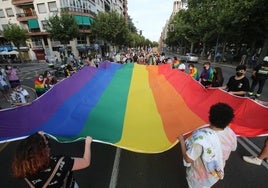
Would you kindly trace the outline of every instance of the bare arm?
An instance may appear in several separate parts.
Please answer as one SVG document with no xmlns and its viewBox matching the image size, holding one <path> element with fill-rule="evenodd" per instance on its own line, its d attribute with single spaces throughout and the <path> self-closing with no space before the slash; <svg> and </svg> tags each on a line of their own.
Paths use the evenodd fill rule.
<svg viewBox="0 0 268 188">
<path fill-rule="evenodd" d="M 221 87 L 220 88 L 224 90 L 227 89 L 227 85 L 225 85 Z"/>
<path fill-rule="evenodd" d="M 31 104 L 30 102 L 24 103 L 19 103 L 21 102 L 17 103 L 12 103 L 12 105 L 17 106 L 17 107 Z"/>
<path fill-rule="evenodd" d="M 91 146 L 92 138 L 88 136 L 87 136 L 85 140 L 85 145 L 83 158 L 74 158 L 74 164 L 72 169 L 73 171 L 83 169 L 89 166 L 90 165 L 91 157 Z"/>
<path fill-rule="evenodd" d="M 252 77 L 253 75 L 255 78 L 256 74 L 256 72 L 255 69 L 252 73 Z"/>
<path fill-rule="evenodd" d="M 245 91 L 229 91 L 229 93 L 236 95 L 244 95 L 248 93 Z"/>
<path fill-rule="evenodd" d="M 184 159 L 187 163 L 191 163 L 195 161 L 191 159 L 191 157 L 190 159 L 186 153 L 186 148 L 185 141 L 183 135 L 179 135 L 178 138 L 180 142 L 182 153 Z"/>
</svg>

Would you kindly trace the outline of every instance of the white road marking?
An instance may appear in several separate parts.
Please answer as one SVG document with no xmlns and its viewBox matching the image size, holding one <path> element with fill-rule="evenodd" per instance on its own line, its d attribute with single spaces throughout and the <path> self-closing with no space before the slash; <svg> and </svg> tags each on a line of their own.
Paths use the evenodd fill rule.
<svg viewBox="0 0 268 188">
<path fill-rule="evenodd" d="M 121 149 L 119 148 L 116 149 L 116 154 L 115 156 L 113 168 L 110 182 L 109 188 L 116 188 L 117 184 L 118 175 L 119 171 L 120 157 L 121 153 Z"/>
<path fill-rule="evenodd" d="M 251 146 L 259 153 L 261 152 L 261 149 L 247 138 L 245 137 L 240 137 L 244 140 Z"/>
<path fill-rule="evenodd" d="M 242 140 L 243 139 L 238 137 L 237 140 L 252 156 L 257 156 L 258 154 L 254 151 Z M 246 140 L 247 143 L 258 151 L 258 153 L 262 150 L 261 149 L 257 147 L 254 143 L 249 140 L 245 138 L 242 138 L 245 140 Z M 268 169 L 268 165 L 266 161 L 265 163 L 265 159 L 262 163 L 263 166 Z"/>
</svg>

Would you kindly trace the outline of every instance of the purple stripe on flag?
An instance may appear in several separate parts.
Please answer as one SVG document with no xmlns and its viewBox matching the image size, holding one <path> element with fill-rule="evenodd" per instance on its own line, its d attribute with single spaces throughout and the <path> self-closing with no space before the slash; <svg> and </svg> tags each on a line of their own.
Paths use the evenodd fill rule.
<svg viewBox="0 0 268 188">
<path fill-rule="evenodd" d="M 87 78 L 81 79 L 75 74 L 71 77 L 62 81 L 56 85 L 48 92 L 44 94 L 41 98 L 36 100 L 30 105 L 25 106 L 3 111 L 0 112 L 0 140 L 4 140 L 14 136 L 19 135 L 16 133 L 24 134 L 28 134 L 32 130 L 38 128 L 35 126 L 45 123 L 58 109 L 62 103 L 62 102 L 66 100 L 75 93 L 88 82 L 91 78 L 96 73 L 98 69 L 91 67 L 86 67 L 78 74 L 82 74 Z M 16 117 L 18 109 L 20 111 L 19 116 L 20 117 Z"/>
</svg>

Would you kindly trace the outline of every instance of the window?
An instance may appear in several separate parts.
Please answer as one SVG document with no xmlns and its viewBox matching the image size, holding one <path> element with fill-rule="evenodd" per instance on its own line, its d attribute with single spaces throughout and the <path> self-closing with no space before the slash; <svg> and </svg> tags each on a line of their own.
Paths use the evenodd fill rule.
<svg viewBox="0 0 268 188">
<path fill-rule="evenodd" d="M 86 36 L 82 35 L 81 35 L 77 37 L 77 44 L 86 44 L 87 43 L 86 38 Z"/>
<path fill-rule="evenodd" d="M 4 10 L 2 9 L 0 9 L 0 18 L 5 18 Z"/>
<path fill-rule="evenodd" d="M 47 20 L 43 20 L 42 22 L 41 20 L 42 26 L 42 27 L 45 31 L 48 27 L 48 21 Z"/>
<path fill-rule="evenodd" d="M 6 11 L 8 17 L 14 17 L 14 14 L 12 8 L 7 8 Z"/>
<path fill-rule="evenodd" d="M 42 39 L 38 38 L 32 38 L 32 44 L 34 47 L 38 46 L 42 46 Z"/>
<path fill-rule="evenodd" d="M 57 12 L 58 11 L 57 6 L 55 1 L 53 2 L 48 2 L 49 11 L 52 12 Z"/>
<path fill-rule="evenodd" d="M 48 12 L 46 10 L 45 4 L 43 3 L 39 3 L 41 4 L 37 4 L 38 10 L 38 11 L 40 14 Z"/>
<path fill-rule="evenodd" d="M 2 28 L 4 29 L 8 29 L 9 25 L 7 24 L 2 24 Z"/>
</svg>

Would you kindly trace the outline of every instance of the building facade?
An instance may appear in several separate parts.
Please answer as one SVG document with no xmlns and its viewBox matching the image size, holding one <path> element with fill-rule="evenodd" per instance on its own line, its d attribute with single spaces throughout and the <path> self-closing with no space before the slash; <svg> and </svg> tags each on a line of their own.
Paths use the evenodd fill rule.
<svg viewBox="0 0 268 188">
<path fill-rule="evenodd" d="M 171 22 L 173 18 L 180 10 L 188 8 L 187 7 L 188 1 L 186 0 L 173 0 L 173 10 L 169 19 L 166 23 L 162 30 L 161 35 L 158 42 L 159 44 L 159 49 L 162 51 L 166 50 L 167 46 L 164 41 L 167 37 L 167 34 L 169 30 L 174 30 L 174 25 L 171 24 Z"/>
<path fill-rule="evenodd" d="M 94 17 L 100 12 L 104 12 L 115 11 L 126 16 L 127 18 L 127 0 L 0 0 L 1 5 L 0 12 L 0 30 L 3 30 L 9 23 L 18 25 L 22 28 L 28 31 L 30 38 L 25 45 L 21 47 L 21 53 L 25 59 L 31 59 L 35 58 L 39 60 L 45 60 L 46 57 L 55 57 L 59 58 L 61 52 L 65 50 L 73 53 L 77 56 L 85 56 L 89 53 L 92 46 L 100 45 L 102 44 L 92 44 L 92 40 L 90 37 L 90 26 Z M 76 21 L 79 26 L 79 36 L 67 45 L 67 49 L 63 49 L 63 45 L 58 41 L 51 39 L 48 32 L 46 30 L 47 26 L 47 20 L 53 15 L 62 13 L 63 12 L 74 16 Z M 12 45 L 8 45 L 6 40 L 0 35 L 0 51 L 7 49 L 13 48 Z"/>
</svg>

